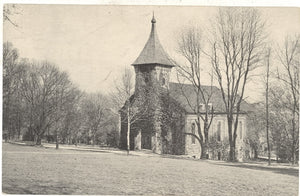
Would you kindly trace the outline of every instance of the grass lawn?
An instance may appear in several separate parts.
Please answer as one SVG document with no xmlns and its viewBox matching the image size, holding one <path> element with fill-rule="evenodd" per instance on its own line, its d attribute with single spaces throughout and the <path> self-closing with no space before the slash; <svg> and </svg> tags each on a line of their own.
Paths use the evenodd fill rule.
<svg viewBox="0 0 300 196">
<path fill-rule="evenodd" d="M 289 168 L 267 167 L 237 163 L 233 164 L 217 161 L 189 160 L 157 157 L 135 156 L 128 156 L 119 154 L 107 153 L 66 150 L 44 149 L 46 148 L 23 146 L 3 143 L 2 162 L 2 192 L 12 194 L 90 194 L 105 195 L 109 194 L 118 195 L 132 194 L 137 195 L 162 195 L 166 194 L 181 195 L 298 195 L 298 168 Z"/>
</svg>

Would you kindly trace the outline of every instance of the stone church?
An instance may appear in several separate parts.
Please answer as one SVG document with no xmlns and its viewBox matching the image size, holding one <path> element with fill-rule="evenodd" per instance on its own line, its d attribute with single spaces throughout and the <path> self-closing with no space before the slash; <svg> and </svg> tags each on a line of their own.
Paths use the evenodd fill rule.
<svg viewBox="0 0 300 196">
<path fill-rule="evenodd" d="M 156 21 L 154 15 L 151 21 L 152 25 L 149 38 L 139 56 L 132 64 L 135 70 L 136 77 L 135 92 L 120 111 L 120 146 L 123 150 L 127 148 L 127 122 L 126 109 L 129 103 L 132 108 L 138 108 L 136 114 L 135 121 L 131 123 L 130 134 L 130 149 L 135 150 L 148 149 L 159 154 L 169 154 L 184 155 L 196 158 L 199 158 L 201 154 L 201 147 L 198 141 L 192 136 L 184 133 L 192 133 L 198 135 L 196 125 L 197 116 L 190 106 L 196 103 L 196 95 L 192 85 L 186 84 L 170 83 L 170 74 L 174 64 L 168 55 L 164 50 L 158 38 L 156 30 Z M 221 92 L 216 86 L 202 86 L 208 90 L 213 91 L 213 96 L 209 105 L 214 106 L 214 117 L 209 132 L 209 136 L 216 136 L 216 144 L 228 142 L 228 136 L 226 115 L 221 96 Z M 247 115 L 246 110 L 241 112 L 238 124 L 238 130 L 236 144 L 236 153 L 238 161 L 242 161 L 247 155 L 246 149 L 247 145 L 245 138 L 247 130 Z M 228 157 L 228 148 L 222 151 L 219 147 L 218 150 L 210 150 L 206 153 L 209 158 L 214 159 L 223 159 Z M 189 104 L 182 94 L 183 90 L 189 97 Z M 244 102 L 242 109 L 247 108 L 248 104 Z"/>
</svg>

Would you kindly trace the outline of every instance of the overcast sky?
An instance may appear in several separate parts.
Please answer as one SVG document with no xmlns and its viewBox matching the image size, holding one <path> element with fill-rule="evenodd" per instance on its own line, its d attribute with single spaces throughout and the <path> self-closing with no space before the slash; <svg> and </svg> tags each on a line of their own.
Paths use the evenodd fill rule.
<svg viewBox="0 0 300 196">
<path fill-rule="evenodd" d="M 5 22 L 3 36 L 5 41 L 10 41 L 19 51 L 21 57 L 39 60 L 47 60 L 57 65 L 60 69 L 68 72 L 72 81 L 77 84 L 79 88 L 88 92 L 94 92 L 98 91 L 107 92 L 126 66 L 130 66 L 138 56 L 147 40 L 150 33 L 151 25 L 152 11 L 154 11 L 157 22 L 157 30 L 161 43 L 170 56 L 176 59 L 178 55 L 175 50 L 176 48 L 176 36 L 183 26 L 196 24 L 200 26 L 204 29 L 209 28 L 209 22 L 214 16 L 218 9 L 217 7 L 203 7 L 163 6 L 130 6 L 58 5 L 19 5 L 18 10 L 21 13 L 13 17 L 13 20 L 20 26 L 16 28 L 9 23 Z M 284 37 L 288 34 L 293 35 L 300 32 L 300 8 L 260 8 L 263 17 L 268 23 L 268 31 L 272 40 L 282 42 Z M 247 91 L 246 96 L 250 96 L 250 101 L 257 101 L 257 88 L 261 88 L 257 84 L 251 83 Z M 171 80 L 175 81 L 174 76 Z"/>
</svg>

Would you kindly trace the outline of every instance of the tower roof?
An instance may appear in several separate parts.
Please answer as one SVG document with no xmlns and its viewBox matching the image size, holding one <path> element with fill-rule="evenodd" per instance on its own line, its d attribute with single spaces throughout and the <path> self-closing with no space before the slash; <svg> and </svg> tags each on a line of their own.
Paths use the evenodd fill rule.
<svg viewBox="0 0 300 196">
<path fill-rule="evenodd" d="M 158 64 L 168 66 L 174 66 L 174 65 L 171 60 L 167 53 L 165 52 L 158 38 L 158 36 L 156 30 L 156 21 L 153 14 L 153 17 L 151 21 L 152 25 L 151 32 L 149 38 L 142 51 L 138 57 L 134 62 L 132 65 L 137 65 L 154 64 Z"/>
</svg>

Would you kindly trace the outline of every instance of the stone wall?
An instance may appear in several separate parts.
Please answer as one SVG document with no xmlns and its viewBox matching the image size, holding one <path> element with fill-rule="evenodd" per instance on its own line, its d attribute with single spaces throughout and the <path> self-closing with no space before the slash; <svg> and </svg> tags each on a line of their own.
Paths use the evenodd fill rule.
<svg viewBox="0 0 300 196">
<path fill-rule="evenodd" d="M 209 142 L 210 147 L 208 153 L 209 159 L 213 159 L 218 160 L 218 159 L 225 160 L 228 158 L 229 149 L 228 132 L 228 128 L 226 114 L 215 114 L 215 115 L 209 130 Z M 241 114 L 239 118 L 239 123 L 237 131 L 236 148 L 236 157 L 238 161 L 242 161 L 246 159 L 247 155 L 247 140 L 246 142 L 247 127 L 246 114 Z M 196 139 L 195 144 L 192 144 L 192 136 L 186 135 L 186 155 L 200 157 L 201 147 L 198 141 Z M 186 125 L 185 132 L 191 132 L 191 124 L 196 121 L 197 117 L 196 115 L 188 115 L 186 119 Z M 221 129 L 220 138 L 220 142 L 217 138 L 218 124 L 220 124 Z M 203 125 L 203 121 L 201 121 L 201 125 Z M 198 134 L 196 128 L 196 136 Z M 204 135 L 203 131 L 202 127 L 202 134 Z"/>
<path fill-rule="evenodd" d="M 144 114 L 138 117 L 140 118 L 138 119 L 133 123 L 131 123 L 130 134 L 130 150 L 140 150 L 142 147 L 142 136 L 145 136 L 145 134 L 152 135 L 153 126 L 151 122 L 151 121 L 146 120 L 148 119 L 147 114 Z M 123 111 L 122 109 L 120 113 L 121 115 L 121 121 L 120 140 L 120 148 L 123 149 L 127 149 L 127 123 L 126 106 L 124 106 Z"/>
<path fill-rule="evenodd" d="M 170 154 L 184 154 L 185 143 L 183 131 L 184 131 L 184 125 L 185 113 L 178 103 L 170 97 L 168 93 L 170 68 L 154 65 L 147 65 L 135 67 L 136 77 L 135 93 L 130 102 L 131 106 L 139 108 L 140 112 L 140 116 L 138 120 L 132 124 L 130 137 L 131 143 L 131 150 L 137 150 L 145 147 L 145 141 L 148 141 L 148 137 L 151 137 L 151 150 L 156 153 L 161 154 L 165 153 Z M 124 106 L 122 111 L 121 120 L 121 136 L 120 140 L 121 148 L 125 149 L 126 147 L 127 135 L 126 106 Z"/>
<path fill-rule="evenodd" d="M 161 129 L 162 129 L 162 133 L 161 137 L 163 142 L 163 153 L 166 154 L 173 154 L 180 155 L 185 154 L 185 137 L 184 133 L 185 123 L 185 115 L 186 115 L 184 110 L 167 92 L 162 95 L 161 101 L 162 99 L 162 116 L 161 120 L 162 124 Z"/>
<path fill-rule="evenodd" d="M 193 139 L 191 138 L 194 136 L 189 135 L 185 135 L 185 154 L 189 156 L 189 157 L 200 158 L 201 156 L 201 146 L 198 140 L 196 139 L 195 138 L 195 143 L 192 142 Z M 195 135 L 199 136 L 197 129 L 197 126 L 194 118 L 192 117 L 193 118 L 189 117 L 191 118 L 186 118 L 185 128 L 185 132 L 187 133 L 191 133 L 192 127 L 192 123 L 195 123 Z"/>
</svg>

